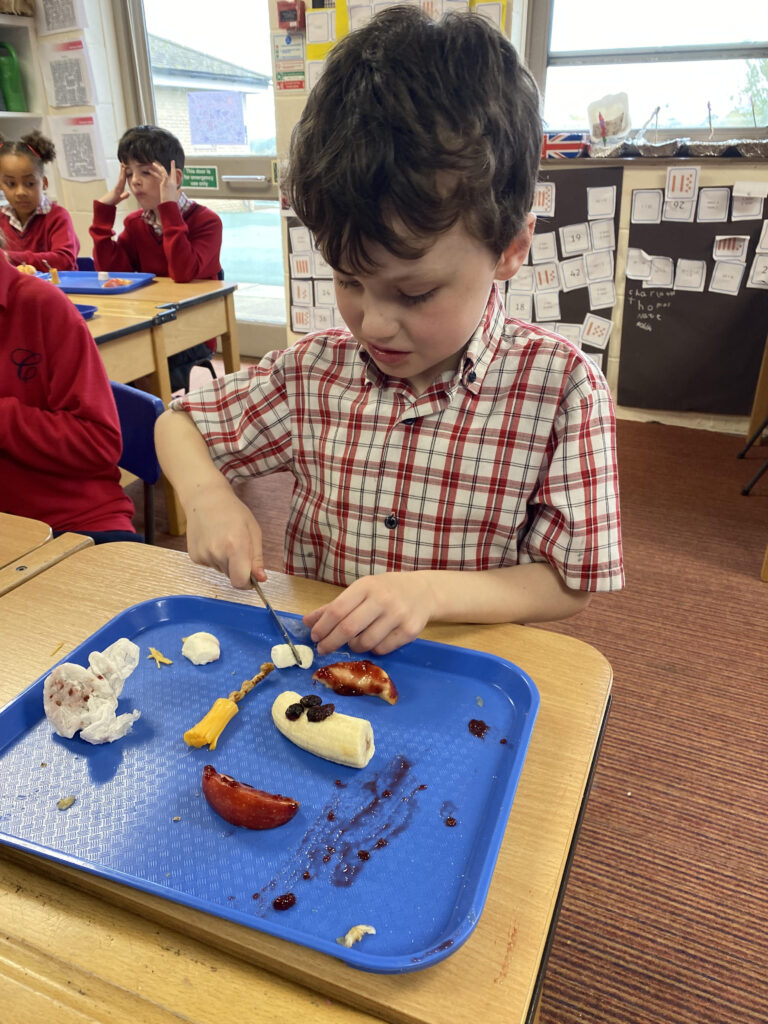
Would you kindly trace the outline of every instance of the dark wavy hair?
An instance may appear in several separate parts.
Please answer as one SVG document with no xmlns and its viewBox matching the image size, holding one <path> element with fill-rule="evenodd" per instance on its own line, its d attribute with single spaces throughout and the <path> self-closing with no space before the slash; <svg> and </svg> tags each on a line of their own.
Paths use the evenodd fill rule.
<svg viewBox="0 0 768 1024">
<path fill-rule="evenodd" d="M 129 160 L 133 160 L 140 164 L 148 164 L 158 161 L 169 173 L 171 161 L 175 161 L 176 169 L 184 170 L 185 154 L 180 142 L 171 132 L 154 125 L 141 125 L 127 130 L 120 139 L 117 153 L 118 159 L 123 165 Z"/>
<path fill-rule="evenodd" d="M 334 48 L 292 135 L 287 183 L 288 196 L 297 215 L 313 233 L 320 251 L 331 266 L 359 272 L 373 268 L 365 246 L 376 242 L 399 258 L 417 258 L 427 251 L 433 238 L 461 220 L 468 232 L 498 257 L 523 226 L 532 206 L 541 149 L 540 97 L 535 83 L 509 41 L 485 19 L 471 14 L 451 14 L 436 22 L 411 6 L 390 8 L 341 40 Z"/>
<path fill-rule="evenodd" d="M 24 156 L 31 160 L 34 167 L 39 174 L 43 177 L 45 164 L 49 163 L 55 159 L 56 153 L 54 143 L 38 130 L 33 130 L 17 140 L 8 140 L 0 133 L 0 158 L 5 155 Z"/>
</svg>

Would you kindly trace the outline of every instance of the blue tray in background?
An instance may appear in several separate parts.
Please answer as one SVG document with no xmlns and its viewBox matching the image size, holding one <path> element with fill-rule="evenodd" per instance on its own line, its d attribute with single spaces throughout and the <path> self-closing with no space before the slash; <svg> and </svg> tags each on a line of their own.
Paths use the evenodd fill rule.
<svg viewBox="0 0 768 1024">
<path fill-rule="evenodd" d="M 80 313 L 85 320 L 89 320 L 94 316 L 98 309 L 97 306 L 79 304 L 75 303 L 75 307 Z"/>
<path fill-rule="evenodd" d="M 215 702 L 255 675 L 281 637 L 262 607 L 187 596 L 170 596 L 129 607 L 63 659 L 87 666 L 87 655 L 126 635 L 141 646 L 140 664 L 126 682 L 118 712 L 140 709 L 142 715 L 126 738 L 101 746 L 55 736 L 42 710 L 43 677 L 0 711 L 0 842 L 334 956 L 364 971 L 391 973 L 419 970 L 448 957 L 469 937 L 482 912 L 539 705 L 535 684 L 519 667 L 496 656 L 420 640 L 376 660 L 394 679 L 400 698 L 393 707 L 375 697 L 340 697 L 311 679 L 315 666 L 358 657 L 345 649 L 317 660 L 310 672 L 295 668 L 274 671 L 245 697 L 214 750 L 188 748 L 181 737 Z M 270 709 L 274 696 L 286 689 L 320 693 L 342 712 L 370 719 L 377 751 L 362 771 L 320 759 L 288 742 L 273 726 Z M 201 772 L 207 763 L 245 783 L 299 800 L 299 813 L 283 827 L 259 832 L 233 827 L 213 812 L 201 795 Z M 222 643 L 219 661 L 196 667 L 181 655 L 182 638 L 199 629 L 214 632 Z M 356 924 L 371 924 L 377 931 L 347 950 L 335 941 Z M 298 616 L 280 613 L 289 631 L 302 643 L 307 632 Z M 273 899 L 289 891 L 295 894 L 296 905 L 283 912 L 273 909 Z M 150 644 L 174 661 L 159 668 L 147 655 Z M 76 795 L 75 805 L 61 812 L 56 803 L 64 796 Z"/>
<path fill-rule="evenodd" d="M 109 277 L 129 281 L 124 285 L 104 288 L 105 282 L 99 280 L 98 271 L 59 271 L 59 286 L 63 292 L 75 294 L 90 294 L 113 295 L 130 292 L 147 285 L 155 279 L 155 275 L 149 273 L 117 272 L 111 273 Z M 44 273 L 37 276 L 50 281 L 50 273 Z"/>
</svg>

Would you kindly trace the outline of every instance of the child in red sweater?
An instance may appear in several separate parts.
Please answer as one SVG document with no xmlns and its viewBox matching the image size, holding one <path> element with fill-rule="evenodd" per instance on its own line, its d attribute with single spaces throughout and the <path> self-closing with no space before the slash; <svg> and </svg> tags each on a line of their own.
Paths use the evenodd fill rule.
<svg viewBox="0 0 768 1024">
<path fill-rule="evenodd" d="M 94 260 L 97 270 L 148 272 L 184 283 L 196 279 L 217 279 L 221 273 L 220 256 L 222 225 L 220 218 L 212 211 L 189 199 L 180 189 L 185 158 L 184 150 L 176 137 L 165 129 L 148 125 L 129 129 L 121 138 L 117 150 L 122 170 L 116 186 L 99 200 L 94 201 L 94 219 L 90 231 L 94 244 Z M 168 358 L 172 391 L 182 387 L 186 378 L 183 368 L 196 361 L 208 358 L 215 349 L 215 341 L 210 340 Z M 142 208 L 127 215 L 121 234 L 115 239 L 113 229 L 117 207 L 131 192 Z"/>
<path fill-rule="evenodd" d="M 132 524 L 133 504 L 121 488 L 118 462 L 122 448 L 121 431 L 112 392 L 98 349 L 80 313 L 64 294 L 49 282 L 18 272 L 6 259 L 0 239 L 0 482 L 0 511 L 42 520 L 57 532 L 70 531 L 89 535 L 97 542 L 138 539 Z"/>
<path fill-rule="evenodd" d="M 55 148 L 52 142 L 38 131 L 33 131 L 16 141 L 6 140 L 0 134 L 0 186 L 5 197 L 5 204 L 0 207 L 0 230 L 7 240 L 7 257 L 13 265 L 29 264 L 44 272 L 50 267 L 60 270 L 75 270 L 79 243 L 68 211 L 58 204 L 51 202 L 45 193 L 49 184 L 43 168 L 55 158 Z"/>
</svg>

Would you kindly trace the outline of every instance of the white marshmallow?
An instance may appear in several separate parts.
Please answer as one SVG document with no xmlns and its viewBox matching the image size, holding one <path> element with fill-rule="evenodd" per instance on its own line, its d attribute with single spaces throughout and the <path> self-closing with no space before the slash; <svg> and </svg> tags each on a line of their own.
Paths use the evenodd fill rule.
<svg viewBox="0 0 768 1024">
<path fill-rule="evenodd" d="M 208 632 L 201 631 L 184 638 L 183 637 L 182 655 L 188 658 L 193 664 L 204 665 L 219 659 L 220 655 L 220 645 L 217 637 Z"/>
<path fill-rule="evenodd" d="M 271 648 L 271 660 L 277 669 L 282 669 L 292 667 L 297 667 L 295 658 L 288 644 L 279 644 Z M 314 657 L 314 649 L 306 645 L 295 645 L 299 655 L 301 663 L 300 668 L 305 669 L 310 668 L 313 663 Z"/>
</svg>

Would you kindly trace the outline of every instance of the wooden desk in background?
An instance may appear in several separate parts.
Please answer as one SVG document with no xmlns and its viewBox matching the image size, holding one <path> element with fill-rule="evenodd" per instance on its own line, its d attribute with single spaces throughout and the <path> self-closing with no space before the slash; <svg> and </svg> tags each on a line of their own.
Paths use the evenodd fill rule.
<svg viewBox="0 0 768 1024">
<path fill-rule="evenodd" d="M 211 338 L 220 337 L 225 371 L 229 373 L 241 368 L 234 305 L 235 284 L 218 281 L 195 281 L 180 285 L 168 278 L 159 278 L 142 288 L 119 295 L 69 295 L 71 302 L 82 302 L 85 297 L 99 309 L 88 325 L 97 343 L 110 378 L 121 383 L 129 383 L 141 376 L 152 375 L 151 391 L 167 405 L 172 397 L 167 361 L 168 357 Z M 163 476 L 171 534 L 182 535 L 186 527 L 183 511 L 171 486 Z"/>
<path fill-rule="evenodd" d="M 75 533 L 64 533 L 54 539 L 50 525 L 40 521 L 8 514 L 0 513 L 0 596 L 16 588 L 74 552 L 93 545 L 92 539 Z"/>
<path fill-rule="evenodd" d="M 0 940 L 0 989 L 13 1019 L 51 1021 L 129 1021 L 269 1024 L 296 1020 L 302 1024 L 365 1024 L 377 1020 L 423 1024 L 463 1024 L 476 1018 L 487 1024 L 521 1024 L 533 1021 L 556 913 L 610 698 L 611 667 L 598 651 L 572 638 L 529 627 L 438 625 L 427 628 L 425 638 L 493 653 L 515 662 L 533 677 L 541 695 L 541 706 L 483 914 L 469 940 L 445 960 L 428 969 L 395 976 L 365 973 L 317 952 L 150 895 L 28 855 L 0 849 L 0 901 L 3 925 Z M 4 654 L 0 704 L 8 701 L 60 659 L 63 650 L 71 650 L 126 607 L 148 598 L 184 593 L 254 604 L 254 592 L 235 592 L 221 574 L 194 566 L 184 553 L 134 544 L 107 544 L 82 551 L 0 600 L 0 647 Z M 271 573 L 268 591 L 277 609 L 303 613 L 330 599 L 339 590 L 328 585 Z"/>
</svg>

